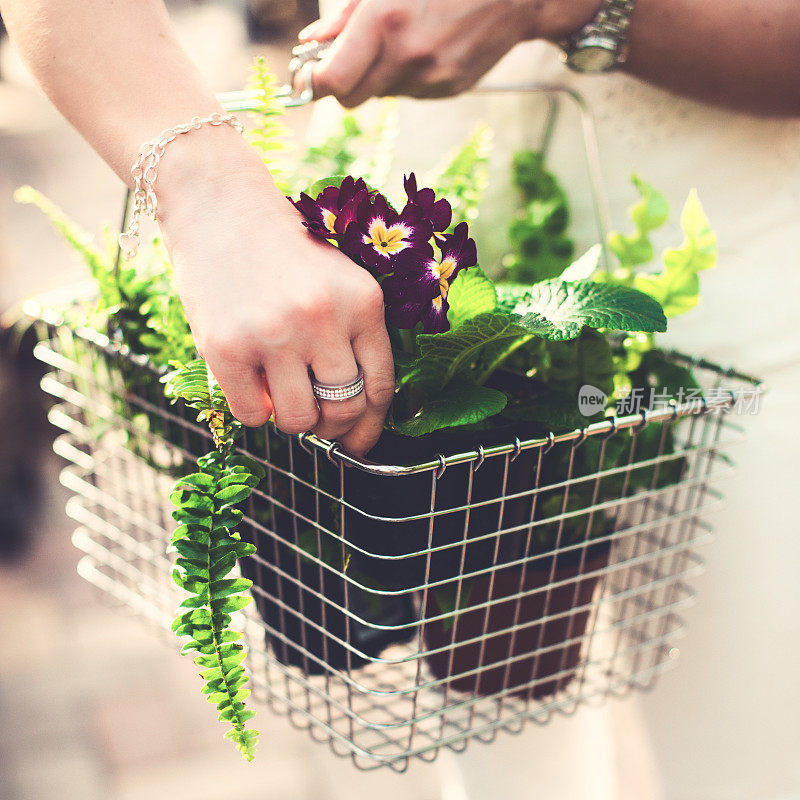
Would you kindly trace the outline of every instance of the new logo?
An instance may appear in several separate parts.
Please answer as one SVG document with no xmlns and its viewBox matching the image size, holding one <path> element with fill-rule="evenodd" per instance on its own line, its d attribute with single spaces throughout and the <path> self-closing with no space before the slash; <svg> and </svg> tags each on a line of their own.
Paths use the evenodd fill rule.
<svg viewBox="0 0 800 800">
<path fill-rule="evenodd" d="M 593 416 L 604 409 L 607 403 L 608 399 L 607 395 L 599 389 L 589 384 L 586 384 L 580 387 L 578 394 L 578 407 L 581 414 L 587 417 Z"/>
</svg>

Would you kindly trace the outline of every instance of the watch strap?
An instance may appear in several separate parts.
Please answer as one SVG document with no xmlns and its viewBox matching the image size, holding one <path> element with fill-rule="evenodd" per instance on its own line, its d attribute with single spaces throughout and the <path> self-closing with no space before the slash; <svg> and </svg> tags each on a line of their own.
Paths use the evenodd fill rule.
<svg viewBox="0 0 800 800">
<path fill-rule="evenodd" d="M 593 19 L 568 38 L 562 45 L 567 52 L 580 48 L 583 41 L 597 38 L 601 38 L 615 43 L 616 55 L 616 64 L 624 63 L 627 53 L 626 46 L 631 15 L 637 0 L 605 0 Z"/>
</svg>

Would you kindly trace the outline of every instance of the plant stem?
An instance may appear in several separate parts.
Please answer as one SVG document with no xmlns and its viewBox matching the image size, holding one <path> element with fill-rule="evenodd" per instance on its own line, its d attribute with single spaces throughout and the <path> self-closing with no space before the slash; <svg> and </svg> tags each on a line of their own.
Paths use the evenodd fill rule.
<svg viewBox="0 0 800 800">
<path fill-rule="evenodd" d="M 399 332 L 400 340 L 403 351 L 412 355 L 415 355 L 417 351 L 416 344 L 416 338 L 413 330 L 405 329 L 400 329 Z"/>
<path fill-rule="evenodd" d="M 480 385 L 484 384 L 505 359 L 518 349 L 532 340 L 535 336 L 533 333 L 528 336 L 519 338 L 515 340 L 504 350 L 492 360 L 479 376 L 476 382 Z"/>
</svg>

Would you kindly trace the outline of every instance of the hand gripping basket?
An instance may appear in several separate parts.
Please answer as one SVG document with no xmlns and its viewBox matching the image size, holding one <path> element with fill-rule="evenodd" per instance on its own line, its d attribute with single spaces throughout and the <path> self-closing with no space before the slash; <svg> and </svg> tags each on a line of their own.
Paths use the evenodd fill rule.
<svg viewBox="0 0 800 800">
<path fill-rule="evenodd" d="M 701 360 L 669 355 L 692 369 L 703 388 L 702 397 L 607 420 L 570 433 L 530 438 L 521 430 L 476 438 L 456 434 L 419 443 L 385 436 L 368 461 L 352 457 L 336 445 L 309 435 L 286 437 L 271 427 L 246 431 L 239 450 L 262 463 L 267 475 L 248 501 L 240 534 L 258 548 L 242 565 L 255 601 L 240 615 L 254 697 L 362 768 L 388 766 L 401 772 L 414 757 L 432 761 L 442 747 L 462 751 L 471 740 L 492 741 L 500 730 L 519 732 L 528 722 L 545 723 L 556 713 L 572 714 L 580 705 L 652 686 L 678 655 L 675 643 L 685 630 L 679 613 L 692 599 L 691 580 L 703 565 L 695 550 L 711 533 L 702 516 L 722 497 L 713 484 L 732 468 L 725 448 L 739 433 L 732 411 L 759 393 L 756 380 Z M 78 572 L 119 603 L 168 629 L 183 595 L 171 580 L 171 561 L 166 552 L 173 526 L 168 495 L 174 480 L 213 447 L 208 431 L 185 409 L 165 403 L 157 371 L 145 360 L 93 331 L 69 325 L 53 311 L 29 305 L 41 328 L 37 356 L 51 367 L 42 387 L 57 400 L 49 417 L 62 431 L 54 450 L 69 461 L 61 480 L 74 494 L 66 509 L 78 525 L 73 542 L 83 553 Z M 580 110 L 591 186 L 598 176 L 589 118 Z M 546 137 L 552 135 L 555 107 L 570 94 L 557 89 L 539 89 L 548 106 Z M 597 192 L 593 202 L 601 237 L 605 227 Z"/>
</svg>

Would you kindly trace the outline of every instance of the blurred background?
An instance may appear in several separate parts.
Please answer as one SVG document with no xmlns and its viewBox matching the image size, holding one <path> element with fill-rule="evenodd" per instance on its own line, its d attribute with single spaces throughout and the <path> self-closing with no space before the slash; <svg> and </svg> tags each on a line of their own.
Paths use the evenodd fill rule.
<svg viewBox="0 0 800 800">
<path fill-rule="evenodd" d="M 471 800 L 490 796 L 494 777 L 532 757 L 521 744 L 495 749 L 473 744 L 466 756 L 413 767 L 406 775 L 359 773 L 277 717 L 260 712 L 261 747 L 258 761 L 248 766 L 222 739 L 222 728 L 202 701 L 193 662 L 176 657 L 173 642 L 157 638 L 140 621 L 109 609 L 75 573 L 78 555 L 69 542 L 73 526 L 63 513 L 66 492 L 58 486 L 59 462 L 49 451 L 50 438 L 38 390 L 39 372 L 27 340 L 18 341 L 5 327 L 0 334 L 0 800 L 140 800 L 146 797 L 169 797 L 173 800 L 224 800 L 232 796 L 272 800 L 358 800 L 379 795 L 384 800 Z M 726 659 L 747 660 L 758 640 L 768 652 L 772 641 L 751 613 L 753 597 L 743 601 L 735 566 L 722 575 L 712 567 L 700 590 L 705 616 L 687 615 L 705 649 L 687 649 L 687 662 L 665 678 L 663 689 L 644 701 L 614 701 L 610 711 L 616 738 L 610 743 L 605 725 L 585 725 L 573 744 L 588 761 L 596 751 L 618 772 L 611 778 L 615 800 L 729 800 L 789 800 L 800 797 L 799 747 L 797 685 L 773 685 L 755 662 L 753 680 L 763 681 L 763 696 L 734 709 L 724 676 Z M 94 233 L 122 213 L 121 183 L 42 96 L 4 36 L 0 40 L 0 311 L 8 317 L 23 298 L 85 278 L 85 271 L 41 215 L 12 201 L 13 190 L 31 183 Z M 263 54 L 282 79 L 297 31 L 318 16 L 313 0 L 252 0 L 248 3 L 172 1 L 169 6 L 183 43 L 218 92 L 242 88 L 254 55 Z M 778 583 L 758 601 L 784 609 L 784 617 L 764 616 L 782 626 L 780 640 L 797 640 L 797 580 L 790 586 Z M 565 797 L 558 771 L 570 763 L 539 755 L 536 791 L 543 798 Z M 685 342 L 707 341 L 711 356 L 726 359 L 731 339 L 718 330 L 706 333 L 701 318 L 682 330 Z M 744 291 L 716 274 L 708 278 L 712 308 L 720 308 Z M 720 691 L 703 711 L 704 697 L 692 693 L 689 677 L 720 672 Z M 633 164 L 609 190 L 616 224 L 623 224 L 623 209 L 633 198 L 626 181 Z M 784 703 L 786 726 L 767 731 L 754 708 Z M 460 774 L 480 763 L 479 794 L 468 794 Z M 738 727 L 763 731 L 763 750 L 745 747 Z M 790 494 L 797 478 L 796 458 L 775 479 Z M 288 118 L 301 136 L 311 112 L 302 108 Z M 795 515 L 780 518 L 784 537 L 800 532 Z M 705 181 L 713 186 L 736 178 L 711 171 Z M 601 133 L 612 147 L 620 132 L 610 123 Z M 751 477 L 775 465 L 756 461 L 748 469 Z M 675 205 L 688 189 L 666 186 Z M 773 349 L 773 367 L 788 363 L 789 356 Z M 784 435 L 774 427 L 761 431 L 777 440 Z M 727 578 L 726 591 L 712 591 L 719 578 Z M 700 777 L 715 791 L 693 789 Z M 739 368 L 759 371 L 759 363 L 736 363 Z M 513 796 L 529 796 L 530 788 L 521 784 Z M 788 649 L 776 658 L 792 660 L 797 651 Z M 793 561 L 797 543 L 780 557 Z M 484 751 L 479 762 L 471 762 L 471 750 Z M 668 164 L 656 185 L 668 184 Z M 738 772 L 759 778 L 746 785 Z M 570 719 L 558 719 L 553 727 L 570 726 Z M 597 774 L 598 784 L 609 785 L 608 776 Z"/>
</svg>

